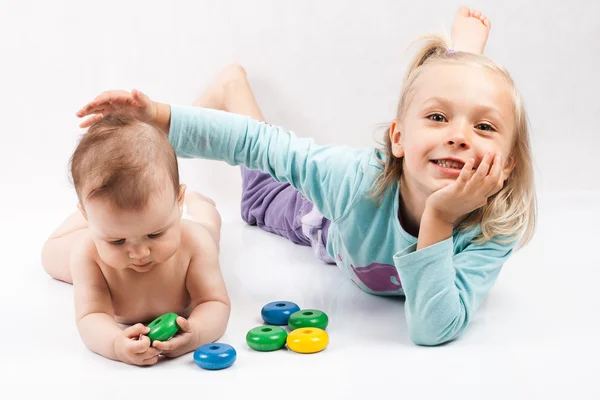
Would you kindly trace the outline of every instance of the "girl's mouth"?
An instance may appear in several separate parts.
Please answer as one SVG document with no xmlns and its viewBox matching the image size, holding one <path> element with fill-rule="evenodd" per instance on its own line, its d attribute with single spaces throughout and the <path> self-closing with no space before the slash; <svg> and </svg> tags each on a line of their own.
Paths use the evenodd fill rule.
<svg viewBox="0 0 600 400">
<path fill-rule="evenodd" d="M 458 163 L 454 163 L 446 162 L 448 160 L 432 160 L 430 162 L 438 172 L 438 173 L 447 177 L 456 178 L 460 175 L 463 166 Z"/>
<path fill-rule="evenodd" d="M 459 161 L 447 159 L 442 159 L 438 160 L 432 160 L 433 163 L 443 168 L 447 168 L 461 170 L 464 166 L 465 164 Z"/>
</svg>

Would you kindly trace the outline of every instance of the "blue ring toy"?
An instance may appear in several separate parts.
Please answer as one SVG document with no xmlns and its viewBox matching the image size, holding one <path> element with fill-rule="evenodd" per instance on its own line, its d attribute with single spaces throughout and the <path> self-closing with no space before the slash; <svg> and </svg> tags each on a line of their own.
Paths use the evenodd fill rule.
<svg viewBox="0 0 600 400">
<path fill-rule="evenodd" d="M 235 349 L 230 345 L 223 343 L 211 343 L 198 347 L 193 354 L 194 362 L 201 368 L 209 370 L 216 370 L 228 368 L 233 364 L 236 359 L 237 354 Z"/>
<path fill-rule="evenodd" d="M 277 301 L 266 304 L 262 309 L 261 312 L 262 319 L 268 324 L 271 325 L 287 325 L 290 315 L 300 310 L 299 306 L 293 302 L 283 301 Z"/>
</svg>

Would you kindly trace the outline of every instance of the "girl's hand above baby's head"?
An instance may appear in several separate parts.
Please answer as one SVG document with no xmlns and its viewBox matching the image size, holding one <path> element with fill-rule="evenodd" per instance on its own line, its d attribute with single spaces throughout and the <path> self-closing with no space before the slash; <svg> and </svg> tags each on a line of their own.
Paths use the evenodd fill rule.
<svg viewBox="0 0 600 400">
<path fill-rule="evenodd" d="M 86 128 L 101 120 L 105 116 L 115 111 L 130 111 L 136 119 L 151 124 L 155 123 L 159 113 L 157 103 L 153 102 L 149 97 L 139 91 L 134 89 L 131 93 L 123 90 L 107 91 L 103 92 L 76 113 L 77 117 L 82 118 L 91 115 L 92 116 L 83 121 L 79 126 L 82 128 Z"/>
</svg>

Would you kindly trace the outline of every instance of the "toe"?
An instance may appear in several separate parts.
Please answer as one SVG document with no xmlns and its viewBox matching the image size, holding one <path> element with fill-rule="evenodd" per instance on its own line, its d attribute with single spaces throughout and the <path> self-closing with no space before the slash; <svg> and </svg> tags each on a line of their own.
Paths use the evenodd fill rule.
<svg viewBox="0 0 600 400">
<path fill-rule="evenodd" d="M 473 10 L 473 12 L 472 16 L 475 18 L 479 18 L 481 16 L 481 12 L 477 10 Z"/>
<path fill-rule="evenodd" d="M 489 19 L 485 18 L 483 21 L 484 25 L 489 29 L 491 29 L 491 23 Z"/>
<path fill-rule="evenodd" d="M 465 6 L 461 6 L 458 10 L 457 12 L 457 16 L 468 17 L 470 16 L 470 10 L 469 8 Z"/>
</svg>

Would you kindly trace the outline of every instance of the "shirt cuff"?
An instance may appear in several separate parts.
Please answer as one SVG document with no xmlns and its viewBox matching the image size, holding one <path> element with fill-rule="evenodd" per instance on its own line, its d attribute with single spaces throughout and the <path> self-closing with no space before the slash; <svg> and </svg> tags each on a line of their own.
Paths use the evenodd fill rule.
<svg viewBox="0 0 600 400">
<path fill-rule="evenodd" d="M 395 254 L 393 257 L 394 262 L 397 268 L 402 269 L 413 267 L 420 264 L 425 265 L 429 264 L 429 260 L 442 258 L 444 256 L 453 251 L 453 237 L 450 237 L 442 241 L 419 250 L 416 250 L 418 242 Z"/>
</svg>

